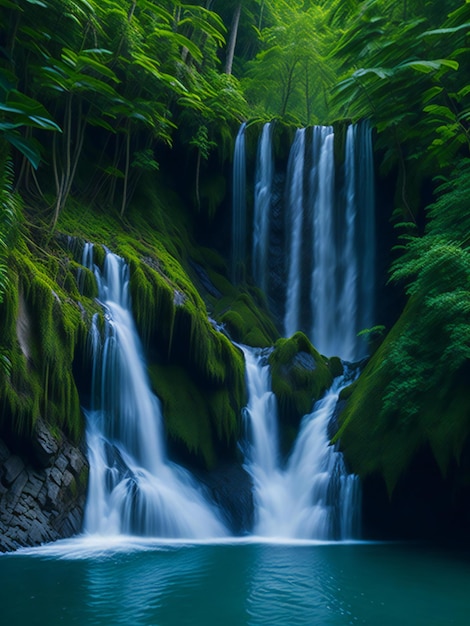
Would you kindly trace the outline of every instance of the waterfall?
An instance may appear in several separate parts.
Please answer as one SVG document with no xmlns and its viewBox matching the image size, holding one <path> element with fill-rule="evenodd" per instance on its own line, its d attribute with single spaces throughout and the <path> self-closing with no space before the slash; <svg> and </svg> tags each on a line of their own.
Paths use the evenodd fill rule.
<svg viewBox="0 0 470 626">
<path fill-rule="evenodd" d="M 297 130 L 290 150 L 285 177 L 284 201 L 279 215 L 274 216 L 274 182 L 283 178 L 274 168 L 272 143 L 274 129 L 272 123 L 264 124 L 259 141 L 255 181 L 252 246 L 253 280 L 263 291 L 286 337 L 299 330 L 305 332 L 319 351 L 329 356 L 336 355 L 348 361 L 358 360 L 367 355 L 367 344 L 357 333 L 374 325 L 375 271 L 375 219 L 374 176 L 371 131 L 369 124 L 365 121 L 347 126 L 343 154 L 335 154 L 335 134 L 332 126 L 318 126 Z M 280 261 L 285 259 L 285 267 L 279 272 Z M 278 231 L 282 224 L 282 236 Z"/>
<path fill-rule="evenodd" d="M 333 385 L 323 398 L 316 403 L 311 413 L 303 417 L 299 433 L 290 456 L 285 465 L 281 462 L 278 437 L 276 403 L 272 390 L 265 351 L 241 346 L 245 355 L 247 383 L 249 398 L 245 413 L 247 440 L 245 447 L 246 468 L 253 478 L 255 510 L 255 534 L 260 536 L 298 539 L 343 540 L 358 537 L 360 523 L 360 487 L 358 477 L 347 472 L 342 455 L 329 441 L 328 426 L 332 418 L 341 389 L 351 382 L 347 373 L 335 380 Z"/>
<path fill-rule="evenodd" d="M 358 124 L 358 143 L 359 147 L 357 181 L 357 206 L 362 208 L 359 214 L 361 219 L 360 232 L 361 236 L 358 242 L 359 278 L 359 298 L 358 327 L 362 329 L 369 328 L 374 324 L 375 308 L 375 261 L 376 251 L 374 175 L 372 137 L 371 129 L 367 120 Z"/>
<path fill-rule="evenodd" d="M 110 535 L 117 534 L 134 534 L 146 536 L 195 538 L 223 536 L 226 530 L 188 472 L 167 459 L 163 442 L 161 405 L 150 387 L 141 346 L 130 308 L 129 285 L 129 268 L 122 258 L 107 251 L 103 273 L 93 262 L 92 246 L 86 244 L 83 255 L 83 264 L 93 270 L 98 284 L 98 298 L 104 310 L 104 326 L 102 330 L 98 315 L 94 316 L 90 337 L 92 356 L 92 397 L 90 410 L 86 411 L 87 421 L 87 441 L 90 465 L 89 487 L 85 516 L 85 532 Z"/>
<path fill-rule="evenodd" d="M 233 282 L 237 282 L 243 278 L 244 273 L 243 266 L 245 262 L 246 252 L 246 159 L 245 134 L 246 123 L 242 123 L 235 141 L 233 164 L 232 216 L 232 278 Z"/>
<path fill-rule="evenodd" d="M 290 336 L 299 329 L 300 313 L 302 250 L 303 220 L 304 216 L 303 205 L 304 200 L 303 187 L 305 143 L 305 129 L 298 129 L 290 153 L 287 170 L 287 203 L 286 228 L 288 240 L 288 275 L 284 325 L 286 336 Z"/>
<path fill-rule="evenodd" d="M 253 229 L 253 276 L 257 285 L 267 294 L 268 288 L 268 262 L 270 215 L 273 175 L 274 169 L 272 147 L 272 123 L 266 123 L 263 128 L 258 147 L 255 187 Z"/>
<path fill-rule="evenodd" d="M 338 261 L 343 279 L 342 288 L 338 298 L 337 315 L 338 336 L 341 337 L 341 352 L 345 359 L 352 359 L 357 352 L 358 304 L 358 257 L 356 249 L 357 218 L 356 169 L 356 126 L 352 125 L 347 128 L 345 151 L 345 186 L 344 219 L 344 238 L 339 249 L 339 257 Z"/>
<path fill-rule="evenodd" d="M 313 127 L 312 156 L 311 189 L 313 247 L 310 295 L 312 311 L 312 325 L 309 333 L 313 344 L 321 353 L 329 355 L 340 354 L 335 343 L 338 339 L 335 317 L 334 313 L 337 305 L 336 265 L 335 252 L 334 207 L 335 174 L 334 163 L 334 136 L 332 127 L 317 127 Z"/>
</svg>

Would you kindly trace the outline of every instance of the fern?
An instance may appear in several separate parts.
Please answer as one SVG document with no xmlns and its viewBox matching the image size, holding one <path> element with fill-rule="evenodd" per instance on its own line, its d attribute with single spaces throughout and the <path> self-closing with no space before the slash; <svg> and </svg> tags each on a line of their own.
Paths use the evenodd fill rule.
<svg viewBox="0 0 470 626">
<path fill-rule="evenodd" d="M 461 369 L 470 359 L 470 217 L 470 161 L 462 161 L 447 182 L 440 184 L 438 200 L 428 208 L 429 221 L 424 235 L 420 237 L 407 235 L 404 247 L 405 253 L 395 264 L 392 270 L 392 280 L 404 282 L 414 310 L 406 329 L 396 340 L 386 356 L 381 367 L 386 371 L 389 381 L 385 389 L 382 416 L 398 415 L 402 424 L 408 423 L 422 408 L 428 394 L 433 392 L 445 397 L 452 387 L 452 381 Z"/>
</svg>

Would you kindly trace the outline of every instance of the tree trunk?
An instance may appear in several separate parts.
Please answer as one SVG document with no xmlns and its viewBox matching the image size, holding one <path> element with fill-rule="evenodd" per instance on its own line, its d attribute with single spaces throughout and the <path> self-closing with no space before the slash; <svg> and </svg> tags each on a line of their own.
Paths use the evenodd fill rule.
<svg viewBox="0 0 470 626">
<path fill-rule="evenodd" d="M 230 36 L 227 49 L 225 72 L 226 74 L 231 75 L 235 49 L 237 38 L 242 5 L 241 0 L 236 7 L 232 21 Z"/>
</svg>

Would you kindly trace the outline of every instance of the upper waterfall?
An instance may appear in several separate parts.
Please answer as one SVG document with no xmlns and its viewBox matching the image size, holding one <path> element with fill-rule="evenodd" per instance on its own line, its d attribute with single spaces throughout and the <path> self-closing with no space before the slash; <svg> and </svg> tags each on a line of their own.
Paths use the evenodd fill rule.
<svg viewBox="0 0 470 626">
<path fill-rule="evenodd" d="M 243 277 L 243 264 L 245 263 L 246 249 L 246 159 L 245 136 L 246 123 L 243 123 L 240 128 L 235 143 L 234 156 L 233 161 L 232 206 L 232 279 L 235 283 Z"/>
<path fill-rule="evenodd" d="M 258 147 L 254 201 L 252 260 L 253 270 L 253 275 L 258 285 L 266 292 L 268 288 L 268 257 L 269 235 L 271 204 L 272 182 L 274 167 L 272 149 L 272 123 L 266 123 L 263 128 Z"/>
<path fill-rule="evenodd" d="M 374 324 L 375 276 L 375 210 L 374 177 L 371 130 L 368 122 L 364 121 L 347 127 L 340 154 L 333 126 L 318 126 L 297 130 L 291 148 L 285 174 L 282 211 L 273 211 L 273 190 L 276 173 L 273 152 L 274 123 L 264 124 L 259 140 L 254 190 L 253 226 L 245 231 L 252 232 L 251 261 L 253 279 L 275 306 L 279 325 L 287 337 L 299 329 L 306 333 L 319 351 L 329 356 L 336 355 L 348 361 L 358 360 L 367 354 L 367 343 L 357 334 Z M 248 244 L 246 264 L 249 267 Z"/>
</svg>

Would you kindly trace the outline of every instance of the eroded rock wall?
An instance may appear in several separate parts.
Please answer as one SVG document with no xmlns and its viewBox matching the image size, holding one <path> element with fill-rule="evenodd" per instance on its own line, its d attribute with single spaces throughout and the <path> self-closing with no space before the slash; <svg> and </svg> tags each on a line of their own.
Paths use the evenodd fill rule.
<svg viewBox="0 0 470 626">
<path fill-rule="evenodd" d="M 40 419 L 36 426 L 29 453 L 14 453 L 4 440 L 0 439 L 0 551 L 11 551 L 23 546 L 34 546 L 72 536 L 80 532 L 82 525 L 85 504 L 88 473 L 88 463 L 83 451 L 73 445 L 61 434 L 59 443 L 50 432 L 44 422 Z"/>
</svg>

